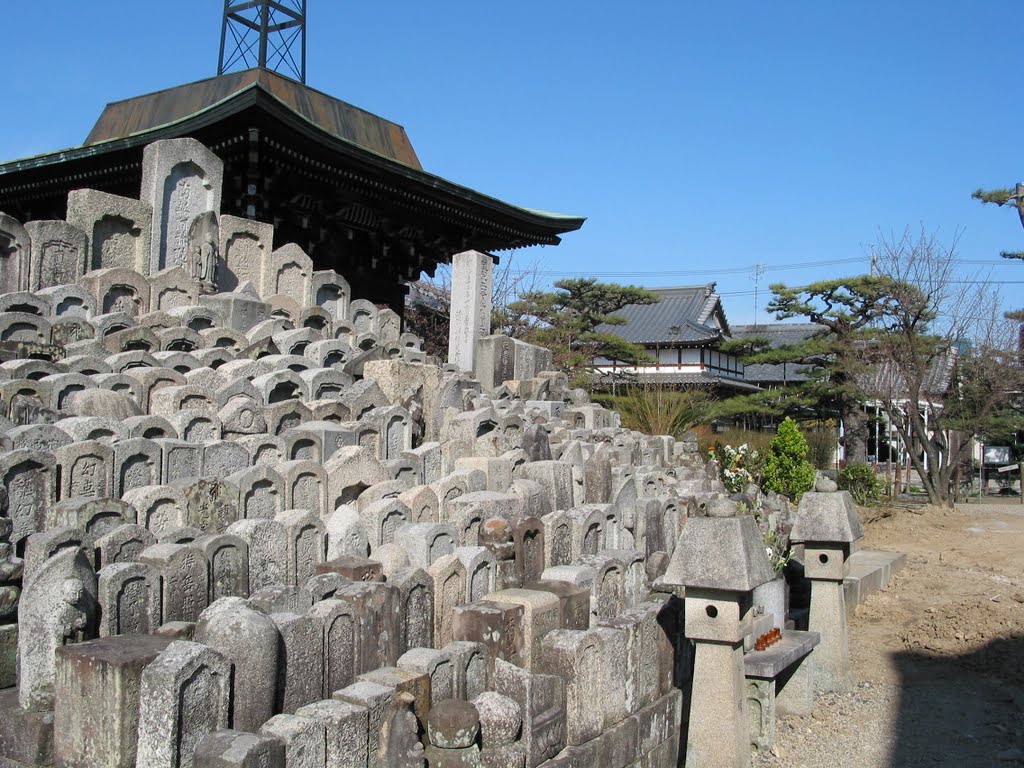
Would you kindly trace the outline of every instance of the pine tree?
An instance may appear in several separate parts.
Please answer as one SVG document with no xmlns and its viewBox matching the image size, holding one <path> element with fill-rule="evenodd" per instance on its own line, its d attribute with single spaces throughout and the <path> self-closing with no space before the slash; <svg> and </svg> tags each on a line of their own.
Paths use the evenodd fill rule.
<svg viewBox="0 0 1024 768">
<path fill-rule="evenodd" d="M 864 368 L 856 348 L 870 336 L 871 325 L 893 312 L 897 292 L 895 282 L 886 277 L 860 276 L 829 280 L 792 288 L 779 283 L 771 286 L 774 296 L 767 308 L 780 320 L 798 317 L 821 327 L 819 331 L 794 344 L 771 348 L 767 338 L 751 337 L 730 342 L 723 350 L 738 353 L 745 364 L 766 363 L 770 364 L 795 363 L 803 366 L 807 380 L 784 390 L 747 396 L 732 407 L 756 412 L 795 415 L 820 419 L 835 416 L 844 425 L 846 461 L 866 462 L 867 420 L 862 408 L 863 394 L 857 382 L 857 376 Z"/>
<path fill-rule="evenodd" d="M 567 373 L 576 386 L 587 385 L 595 357 L 610 359 L 633 365 L 648 358 L 642 346 L 630 343 L 614 333 L 599 333 L 594 329 L 601 324 L 622 325 L 626 320 L 614 313 L 630 304 L 652 304 L 660 301 L 657 295 L 640 287 L 601 283 L 593 278 L 563 279 L 555 283 L 553 292 L 531 291 L 522 294 L 518 299 L 495 311 L 494 324 L 495 332 L 502 332 L 552 350 L 556 368 Z"/>
</svg>

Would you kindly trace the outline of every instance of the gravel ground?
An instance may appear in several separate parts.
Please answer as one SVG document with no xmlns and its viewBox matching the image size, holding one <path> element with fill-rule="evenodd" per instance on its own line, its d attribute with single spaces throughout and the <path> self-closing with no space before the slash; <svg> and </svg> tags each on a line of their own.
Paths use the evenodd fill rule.
<svg viewBox="0 0 1024 768">
<path fill-rule="evenodd" d="M 752 764 L 758 768 L 853 768 L 876 768 L 1024 766 L 1024 508 L 1017 505 L 972 505 L 952 511 L 934 510 L 865 511 L 867 546 L 908 552 L 909 563 L 885 592 L 867 599 L 849 625 L 855 684 L 851 692 L 819 694 L 812 718 L 779 718 L 775 748 L 769 753 L 755 753 Z"/>
</svg>

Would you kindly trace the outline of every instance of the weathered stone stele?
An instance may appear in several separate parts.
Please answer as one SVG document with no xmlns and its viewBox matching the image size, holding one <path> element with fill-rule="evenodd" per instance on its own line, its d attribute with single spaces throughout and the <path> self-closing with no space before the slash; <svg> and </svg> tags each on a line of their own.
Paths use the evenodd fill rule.
<svg viewBox="0 0 1024 768">
<path fill-rule="evenodd" d="M 18 655 L 19 703 L 22 708 L 31 711 L 53 710 L 56 649 L 67 644 L 96 637 L 97 598 L 97 579 L 91 565 L 79 549 L 60 551 L 45 562 L 25 587 L 20 602 Z"/>
<path fill-rule="evenodd" d="M 225 597 L 210 605 L 198 618 L 194 639 L 216 651 L 232 664 L 232 701 L 231 724 L 237 730 L 253 732 L 275 713 L 279 635 L 274 622 L 267 616 L 250 608 L 241 597 Z"/>
<path fill-rule="evenodd" d="M 31 240 L 23 225 L 11 216 L 0 213 L 0 292 L 6 294 L 29 289 Z"/>
<path fill-rule="evenodd" d="M 88 247 L 85 233 L 79 228 L 65 221 L 33 221 L 27 223 L 25 227 L 32 240 L 32 248 L 30 270 L 30 290 L 37 291 L 41 288 L 73 283 L 87 271 Z"/>
<path fill-rule="evenodd" d="M 206 735 L 228 727 L 231 692 L 231 665 L 221 655 L 199 643 L 175 640 L 142 672 L 139 700 L 139 716 L 137 764 L 153 768 L 193 768 L 195 748 Z"/>
<path fill-rule="evenodd" d="M 188 257 L 189 231 L 194 218 L 207 211 L 219 212 L 223 179 L 223 161 L 199 142 L 191 138 L 156 141 L 144 149 L 141 200 L 153 210 L 153 220 L 150 259 L 150 273 L 155 273 L 167 268 L 186 265 Z"/>
<path fill-rule="evenodd" d="M 134 562 L 115 563 L 103 567 L 98 574 L 98 600 L 100 612 L 99 636 L 104 637 L 119 635 L 142 635 L 154 633 L 161 624 L 160 574 L 150 565 Z"/>
<path fill-rule="evenodd" d="M 90 189 L 80 189 L 69 192 L 67 221 L 83 230 L 89 242 L 89 255 L 86 270 L 113 268 L 125 268 L 144 274 L 149 273 L 153 213 L 150 207 L 140 201 Z"/>
</svg>

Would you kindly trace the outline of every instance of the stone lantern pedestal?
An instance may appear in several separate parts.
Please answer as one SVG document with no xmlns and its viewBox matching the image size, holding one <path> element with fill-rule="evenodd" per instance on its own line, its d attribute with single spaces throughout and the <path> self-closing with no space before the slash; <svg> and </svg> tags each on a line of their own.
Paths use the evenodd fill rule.
<svg viewBox="0 0 1024 768">
<path fill-rule="evenodd" d="M 744 768 L 751 765 L 750 730 L 744 671 L 744 637 L 752 631 L 752 589 L 774 577 L 764 552 L 764 545 L 753 516 L 690 518 L 682 531 L 664 580 L 665 585 L 685 586 L 685 636 L 695 642 L 694 669 L 686 752 L 685 768 Z"/>
<path fill-rule="evenodd" d="M 791 541 L 804 543 L 804 574 L 811 582 L 811 597 L 808 629 L 820 633 L 821 640 L 814 652 L 816 658 L 815 691 L 844 691 L 852 685 L 843 582 L 849 570 L 849 556 L 858 549 L 863 532 L 851 495 L 846 491 L 830 492 L 807 492 L 801 499 L 791 537 Z"/>
</svg>

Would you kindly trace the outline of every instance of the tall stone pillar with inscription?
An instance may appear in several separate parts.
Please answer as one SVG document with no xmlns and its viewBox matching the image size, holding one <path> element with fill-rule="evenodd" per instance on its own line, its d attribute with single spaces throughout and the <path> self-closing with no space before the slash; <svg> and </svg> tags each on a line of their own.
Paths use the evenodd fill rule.
<svg viewBox="0 0 1024 768">
<path fill-rule="evenodd" d="M 190 229 L 197 216 L 209 211 L 220 212 L 223 175 L 223 163 L 216 155 L 195 139 L 184 138 L 153 142 L 144 149 L 141 191 L 141 200 L 152 207 L 153 219 L 150 258 L 150 275 L 169 268 L 180 267 L 189 272 Z"/>
<path fill-rule="evenodd" d="M 452 280 L 448 362 L 462 371 L 472 371 L 474 366 L 474 352 L 477 339 L 490 334 L 492 299 L 492 277 L 494 257 L 477 251 L 468 251 L 452 256 Z"/>
</svg>

